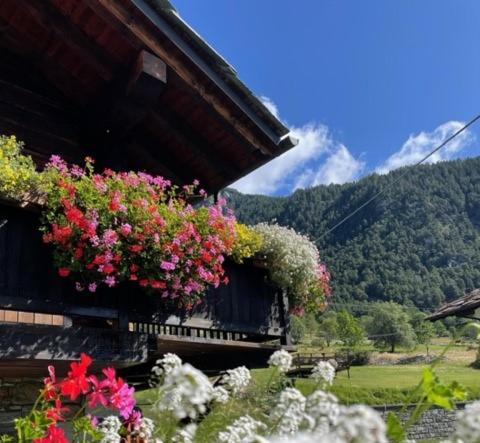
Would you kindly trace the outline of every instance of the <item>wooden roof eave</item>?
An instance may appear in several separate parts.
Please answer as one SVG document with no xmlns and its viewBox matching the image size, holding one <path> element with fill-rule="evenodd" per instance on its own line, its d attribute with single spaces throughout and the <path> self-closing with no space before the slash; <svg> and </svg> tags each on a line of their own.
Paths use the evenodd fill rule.
<svg viewBox="0 0 480 443">
<path fill-rule="evenodd" d="M 439 320 L 447 317 L 454 316 L 475 319 L 474 314 L 476 309 L 480 307 L 480 289 L 475 289 L 462 297 L 445 304 L 432 314 L 426 317 L 426 320 L 433 321 Z"/>
</svg>

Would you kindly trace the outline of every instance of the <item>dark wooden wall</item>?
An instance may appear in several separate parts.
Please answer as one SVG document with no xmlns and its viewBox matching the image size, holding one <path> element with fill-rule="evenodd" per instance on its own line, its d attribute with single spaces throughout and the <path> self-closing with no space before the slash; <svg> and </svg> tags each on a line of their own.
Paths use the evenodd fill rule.
<svg viewBox="0 0 480 443">
<path fill-rule="evenodd" d="M 237 332 L 247 334 L 253 339 L 281 337 L 285 334 L 285 318 L 281 292 L 268 283 L 265 270 L 249 265 L 225 264 L 231 283 L 208 290 L 204 303 L 191 312 L 181 311 L 167 304 L 154 294 L 147 294 L 136 285 L 125 283 L 114 289 L 105 288 L 94 294 L 74 291 L 72 280 L 59 278 L 52 262 L 51 248 L 43 244 L 39 230 L 39 215 L 27 210 L 0 204 L 0 223 L 6 222 L 0 230 L 0 309 L 61 314 L 72 317 L 74 324 L 89 326 L 108 327 L 128 329 L 131 323 L 159 324 Z"/>
<path fill-rule="evenodd" d="M 35 66 L 19 59 L 5 50 L 0 50 L 0 134 L 7 135 L 16 135 L 18 139 L 25 142 L 27 151 L 41 164 L 47 160 L 52 153 L 62 154 L 66 159 L 77 162 L 82 160 L 85 154 L 80 148 L 81 140 L 80 119 L 76 110 L 71 107 L 59 93 L 45 82 Z"/>
</svg>

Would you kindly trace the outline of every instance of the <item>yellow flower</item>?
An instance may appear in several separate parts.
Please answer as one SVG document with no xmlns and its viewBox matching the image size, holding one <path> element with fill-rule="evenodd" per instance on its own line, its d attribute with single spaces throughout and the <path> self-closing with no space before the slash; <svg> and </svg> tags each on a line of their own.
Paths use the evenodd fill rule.
<svg viewBox="0 0 480 443">
<path fill-rule="evenodd" d="M 234 246 L 232 252 L 232 256 L 235 261 L 239 263 L 242 263 L 244 259 L 254 256 L 258 252 L 260 251 L 263 245 L 263 239 L 262 235 L 258 233 L 254 230 L 248 226 L 240 223 L 236 223 L 236 238 Z"/>
<path fill-rule="evenodd" d="M 35 169 L 35 166 L 30 156 L 26 156 L 21 153 L 23 147 L 23 143 L 17 141 L 16 136 L 0 136 L 0 194 L 5 197 L 17 199 L 21 198 L 25 193 L 33 190 L 37 186 L 39 176 Z"/>
</svg>

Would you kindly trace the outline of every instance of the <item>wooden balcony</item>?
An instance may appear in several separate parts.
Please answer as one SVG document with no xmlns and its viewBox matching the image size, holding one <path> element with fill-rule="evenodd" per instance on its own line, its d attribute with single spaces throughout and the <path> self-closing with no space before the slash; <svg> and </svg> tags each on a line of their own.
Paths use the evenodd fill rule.
<svg viewBox="0 0 480 443">
<path fill-rule="evenodd" d="M 284 293 L 268 282 L 266 271 L 251 264 L 226 263 L 226 268 L 230 281 L 229 285 L 209 290 L 205 296 L 204 303 L 190 312 L 169 307 L 158 297 L 146 294 L 136 285 L 125 283 L 114 289 L 105 288 L 94 294 L 75 291 L 72 281 L 58 277 L 52 262 L 50 247 L 42 244 L 37 212 L 0 203 L 0 318 L 0 377 L 27 365 L 45 368 L 45 361 L 67 362 L 78 357 L 81 351 L 89 353 L 97 360 L 110 362 L 120 367 L 147 365 L 165 352 L 174 352 L 206 370 L 219 370 L 231 367 L 239 355 L 246 356 L 253 366 L 264 364 L 269 353 L 280 345 L 289 343 L 287 308 Z"/>
</svg>

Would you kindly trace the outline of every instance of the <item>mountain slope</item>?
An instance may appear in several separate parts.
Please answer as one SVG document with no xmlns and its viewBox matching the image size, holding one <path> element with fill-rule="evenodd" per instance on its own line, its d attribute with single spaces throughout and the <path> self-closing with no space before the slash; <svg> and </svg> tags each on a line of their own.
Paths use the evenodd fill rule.
<svg viewBox="0 0 480 443">
<path fill-rule="evenodd" d="M 391 300 L 401 303 L 411 302 L 422 309 L 433 309 L 444 301 L 462 295 L 464 291 L 480 286 L 480 157 L 408 168 L 408 174 L 396 185 L 330 234 L 321 237 L 329 228 L 403 173 L 405 168 L 383 175 L 373 174 L 355 183 L 321 186 L 297 191 L 290 196 L 282 198 L 241 194 L 232 190 L 227 191 L 230 203 L 240 221 L 251 224 L 276 219 L 279 224 L 289 226 L 316 239 L 324 259 L 331 269 L 336 300 L 347 302 L 355 300 Z"/>
</svg>

